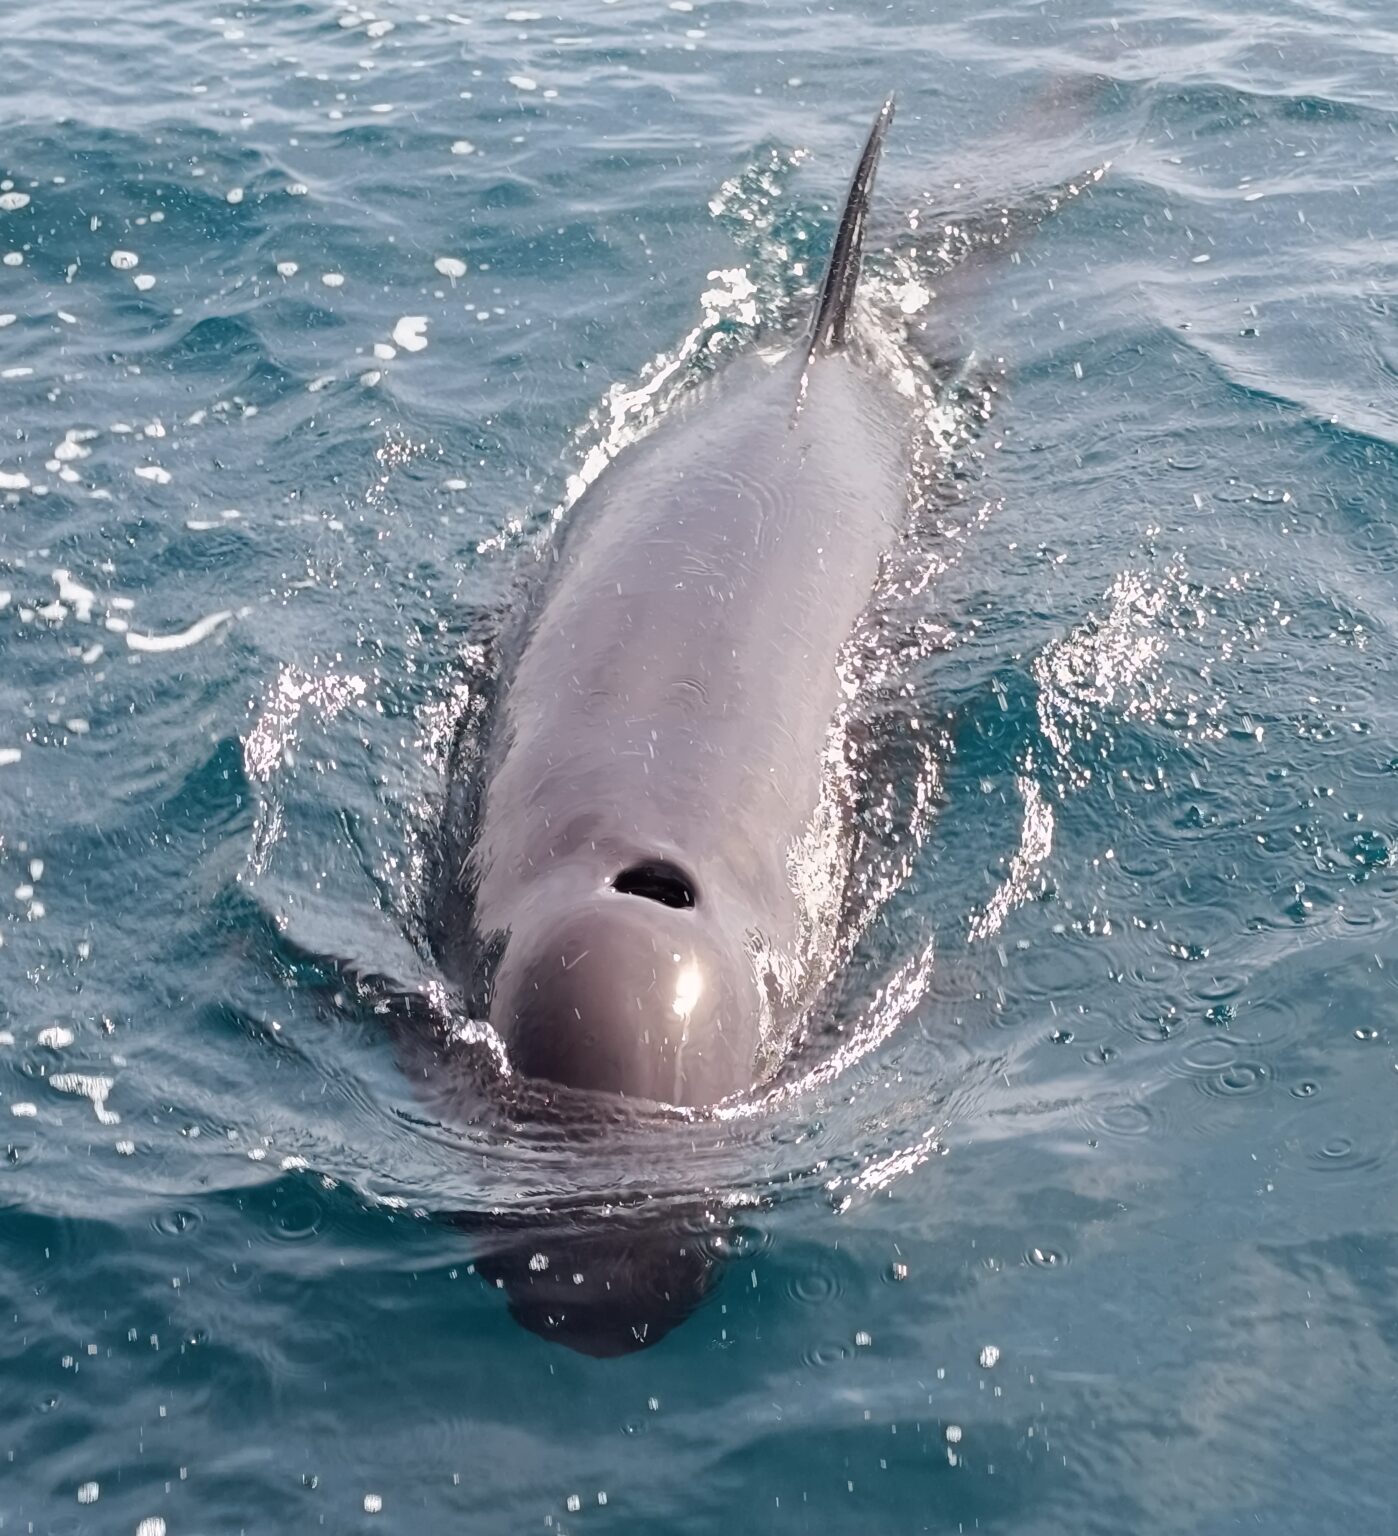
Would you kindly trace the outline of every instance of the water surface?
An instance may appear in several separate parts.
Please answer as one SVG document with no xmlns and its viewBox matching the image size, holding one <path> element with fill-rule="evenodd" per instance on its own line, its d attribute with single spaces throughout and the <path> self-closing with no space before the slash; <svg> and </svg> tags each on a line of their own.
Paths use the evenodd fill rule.
<svg viewBox="0 0 1398 1536">
<path fill-rule="evenodd" d="M 1392 1523 L 1398 1372 L 1394 797 L 1398 758 L 1394 367 L 1395 27 L 1374 0 L 1270 8 L 692 3 L 541 7 L 174 0 L 151 11 L 23 0 L 10 8 L 0 176 L 0 1082 L 6 1530 L 373 1530 L 820 1531 L 1380 1531 Z M 868 916 L 817 1048 L 738 1113 L 592 1160 L 471 1100 L 457 1115 L 416 1087 L 399 1030 L 329 962 L 425 985 L 420 876 L 453 726 L 489 673 L 482 640 L 549 526 L 613 452 L 728 353 L 790 335 L 828 244 L 855 145 L 888 88 L 901 104 L 880 186 L 867 322 L 885 335 L 926 322 L 926 352 L 969 361 L 943 396 L 920 538 L 862 702 L 888 752 L 865 785 Z M 597 1362 L 519 1329 L 447 1212 L 546 1211 L 561 1197 L 685 1199 L 702 1190 L 726 1213 L 723 1279 L 695 1316 L 649 1351 Z M 1015 249 L 950 277 L 945 262 L 1005 208 Z"/>
</svg>

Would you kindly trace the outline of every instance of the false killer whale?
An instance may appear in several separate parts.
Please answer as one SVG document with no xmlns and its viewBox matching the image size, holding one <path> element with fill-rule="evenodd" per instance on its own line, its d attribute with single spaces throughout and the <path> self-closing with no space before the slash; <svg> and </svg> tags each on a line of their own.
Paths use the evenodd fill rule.
<svg viewBox="0 0 1398 1536">
<path fill-rule="evenodd" d="M 574 505 L 519 633 L 472 783 L 447 786 L 471 812 L 445 818 L 442 889 L 435 894 L 434 945 L 446 974 L 483 1003 L 517 1073 L 564 1087 L 695 1109 L 752 1088 L 826 979 L 847 868 L 847 816 L 830 791 L 842 694 L 840 654 L 876 586 L 881 560 L 907 524 L 914 409 L 861 338 L 852 315 L 874 175 L 894 110 L 891 96 L 877 114 L 854 173 L 810 329 L 784 352 L 740 356 L 678 402 L 649 436 L 623 452 Z"/>
</svg>

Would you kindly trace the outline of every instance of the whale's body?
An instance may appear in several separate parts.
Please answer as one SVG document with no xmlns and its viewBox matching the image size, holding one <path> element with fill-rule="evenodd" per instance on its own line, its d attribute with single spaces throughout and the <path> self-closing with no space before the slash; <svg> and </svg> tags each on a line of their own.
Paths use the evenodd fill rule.
<svg viewBox="0 0 1398 1536">
<path fill-rule="evenodd" d="M 875 583 L 881 554 L 900 529 L 907 490 L 901 430 L 907 404 L 849 351 L 807 361 L 798 351 L 775 363 L 742 362 L 606 474 L 564 544 L 501 707 L 502 746 L 487 778 L 476 851 L 476 920 L 483 931 L 507 934 L 490 1013 L 520 1071 L 557 1081 L 687 1105 L 707 1104 L 752 1085 L 766 1036 L 778 1035 L 814 985 L 811 948 L 828 902 L 829 739 L 840 704 L 839 654 Z"/>
<path fill-rule="evenodd" d="M 574 506 L 517 647 L 492 724 L 469 846 L 448 851 L 457 887 L 445 910 L 450 939 L 438 948 L 463 971 L 462 955 L 491 955 L 488 1013 L 517 1071 L 563 1085 L 685 1106 L 705 1106 L 754 1085 L 770 1047 L 819 987 L 833 936 L 822 928 L 842 874 L 830 803 L 832 730 L 842 704 L 839 657 L 876 584 L 881 558 L 905 525 L 912 408 L 847 326 L 874 168 L 892 105 L 880 114 L 855 177 L 813 331 L 784 354 L 744 356 L 680 402 L 648 437 L 622 454 Z"/>
<path fill-rule="evenodd" d="M 915 411 L 850 323 L 872 179 L 893 105 L 881 110 L 857 167 L 811 330 L 787 351 L 742 356 L 682 398 L 649 435 L 620 454 L 578 501 L 552 545 L 506 661 L 483 745 L 455 754 L 430 918 L 435 951 L 473 1010 L 485 1008 L 517 1074 L 574 1091 L 567 1113 L 604 1097 L 595 1135 L 636 1102 L 701 1108 L 751 1088 L 771 1065 L 832 970 L 852 840 L 841 780 L 842 655 L 877 586 L 882 559 L 906 525 Z M 621 1201 L 622 1210 L 484 1219 L 478 1268 L 503 1287 L 525 1325 L 591 1354 L 616 1354 L 652 1343 L 692 1310 L 711 1282 L 722 1226 L 704 1204 Z"/>
</svg>

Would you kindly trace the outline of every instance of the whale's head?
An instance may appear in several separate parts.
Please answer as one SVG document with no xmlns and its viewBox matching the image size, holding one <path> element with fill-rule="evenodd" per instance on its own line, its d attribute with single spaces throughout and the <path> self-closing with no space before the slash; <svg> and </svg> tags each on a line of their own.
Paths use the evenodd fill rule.
<svg viewBox="0 0 1398 1536">
<path fill-rule="evenodd" d="M 602 883 L 583 888 L 543 885 L 513 925 L 495 975 L 489 1019 L 505 1041 L 513 1067 L 525 1075 L 569 1087 L 688 1107 L 707 1106 L 753 1085 L 763 998 L 742 934 L 721 922 L 693 877 L 677 864 L 654 858 L 628 865 Z"/>
</svg>

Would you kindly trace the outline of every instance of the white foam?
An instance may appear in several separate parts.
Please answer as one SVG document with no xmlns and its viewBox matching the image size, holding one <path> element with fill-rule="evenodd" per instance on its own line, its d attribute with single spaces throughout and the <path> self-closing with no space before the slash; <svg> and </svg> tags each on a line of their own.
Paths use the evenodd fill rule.
<svg viewBox="0 0 1398 1536">
<path fill-rule="evenodd" d="M 394 343 L 403 351 L 416 352 L 425 349 L 428 343 L 425 333 L 428 321 L 426 316 L 403 316 L 395 325 L 392 335 Z"/>
<path fill-rule="evenodd" d="M 183 631 L 162 635 L 151 635 L 130 631 L 126 632 L 126 643 L 133 651 L 153 653 L 166 652 L 189 648 L 205 639 L 233 617 L 231 610 L 223 610 L 200 619 Z M 109 619 L 108 628 L 113 627 Z"/>
<path fill-rule="evenodd" d="M 58 1091 L 88 1098 L 100 1123 L 111 1125 L 120 1123 L 120 1115 L 106 1108 L 106 1100 L 114 1085 L 113 1079 L 104 1076 L 78 1073 L 55 1073 L 48 1077 L 49 1084 Z"/>
<path fill-rule="evenodd" d="M 73 580 L 67 570 L 59 568 L 52 571 L 52 578 L 59 588 L 59 600 L 73 608 L 80 622 L 89 622 L 96 593 Z"/>
</svg>

